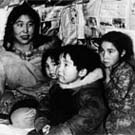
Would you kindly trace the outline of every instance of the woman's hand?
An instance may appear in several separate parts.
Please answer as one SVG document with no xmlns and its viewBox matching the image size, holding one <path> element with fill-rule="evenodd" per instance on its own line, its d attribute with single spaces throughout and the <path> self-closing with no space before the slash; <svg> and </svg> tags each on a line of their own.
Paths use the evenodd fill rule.
<svg viewBox="0 0 135 135">
<path fill-rule="evenodd" d="M 111 72 L 110 68 L 106 68 L 105 70 L 106 76 L 105 82 L 108 83 L 110 80 L 110 76 Z"/>
</svg>

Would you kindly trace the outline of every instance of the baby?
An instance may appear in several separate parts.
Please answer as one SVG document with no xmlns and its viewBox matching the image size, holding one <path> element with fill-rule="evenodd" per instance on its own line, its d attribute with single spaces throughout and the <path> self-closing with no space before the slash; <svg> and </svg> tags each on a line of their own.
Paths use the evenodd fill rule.
<svg viewBox="0 0 135 135">
<path fill-rule="evenodd" d="M 34 99 L 23 99 L 25 100 L 21 100 L 15 103 L 11 109 L 10 113 L 9 114 L 9 124 L 2 124 L 1 122 L 0 127 L 0 134 L 3 135 L 27 135 L 30 131 L 34 130 L 35 122 L 37 116 L 39 112 L 39 103 Z M 49 128 L 47 125 L 44 129 L 44 132 L 48 132 Z M 46 128 L 47 126 L 47 130 Z M 36 134 L 38 135 L 38 133 Z"/>
</svg>

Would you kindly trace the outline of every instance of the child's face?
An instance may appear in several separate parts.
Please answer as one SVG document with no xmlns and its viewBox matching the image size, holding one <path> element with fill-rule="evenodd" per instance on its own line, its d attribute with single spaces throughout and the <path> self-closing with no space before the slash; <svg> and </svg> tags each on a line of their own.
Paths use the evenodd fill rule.
<svg viewBox="0 0 135 135">
<path fill-rule="evenodd" d="M 34 127 L 34 122 L 36 115 L 37 112 L 36 109 L 32 108 L 20 108 L 16 110 L 11 114 L 11 118 L 12 124 L 14 127 L 25 129 L 23 128 L 30 128 Z"/>
<path fill-rule="evenodd" d="M 110 68 L 116 64 L 119 60 L 120 59 L 120 55 L 118 51 L 114 45 L 110 42 L 104 41 L 101 45 L 100 56 L 101 60 L 105 67 L 109 67 Z"/>
<path fill-rule="evenodd" d="M 56 73 L 57 67 L 57 65 L 54 60 L 50 57 L 48 57 L 46 61 L 46 68 L 45 66 L 46 73 L 49 78 L 56 79 L 57 77 Z"/>
<path fill-rule="evenodd" d="M 58 79 L 60 83 L 65 84 L 71 83 L 77 81 L 80 77 L 79 78 L 79 73 L 76 66 L 74 64 L 69 54 L 67 54 L 64 58 L 63 54 L 61 54 L 59 59 L 60 61 L 60 63 L 58 67 Z"/>
</svg>

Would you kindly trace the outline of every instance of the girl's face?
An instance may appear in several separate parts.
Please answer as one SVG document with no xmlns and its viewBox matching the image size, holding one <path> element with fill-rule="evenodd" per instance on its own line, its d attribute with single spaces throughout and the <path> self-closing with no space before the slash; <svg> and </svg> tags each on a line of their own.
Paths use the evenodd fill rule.
<svg viewBox="0 0 135 135">
<path fill-rule="evenodd" d="M 56 79 L 57 77 L 56 73 L 57 69 L 57 65 L 54 60 L 55 59 L 53 59 L 50 57 L 48 57 L 46 61 L 46 64 L 45 69 L 46 73 L 49 78 Z"/>
<path fill-rule="evenodd" d="M 118 50 L 116 48 L 111 42 L 105 41 L 101 44 L 101 49 L 99 55 L 100 53 L 100 56 L 101 60 L 105 67 L 109 67 L 110 68 L 116 64 L 119 60 L 120 59 L 120 55 Z"/>
<path fill-rule="evenodd" d="M 60 63 L 58 67 L 58 79 L 60 83 L 65 84 L 71 83 L 74 82 L 79 79 L 79 73 L 76 66 L 74 64 L 69 54 L 68 54 L 64 57 L 62 53 L 60 56 Z"/>
<path fill-rule="evenodd" d="M 21 15 L 16 21 L 14 25 L 13 26 L 14 35 L 15 41 L 16 42 L 22 45 L 26 45 L 29 44 L 33 37 L 35 26 L 32 19 L 27 15 Z"/>
</svg>

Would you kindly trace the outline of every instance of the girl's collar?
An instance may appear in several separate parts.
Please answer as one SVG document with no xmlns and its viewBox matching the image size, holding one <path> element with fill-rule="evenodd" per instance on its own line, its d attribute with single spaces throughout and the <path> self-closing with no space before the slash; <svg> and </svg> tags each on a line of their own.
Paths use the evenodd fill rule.
<svg viewBox="0 0 135 135">
<path fill-rule="evenodd" d="M 118 62 L 112 67 L 111 72 L 114 72 L 116 68 L 124 62 L 125 63 L 124 61 L 120 61 Z"/>
</svg>

